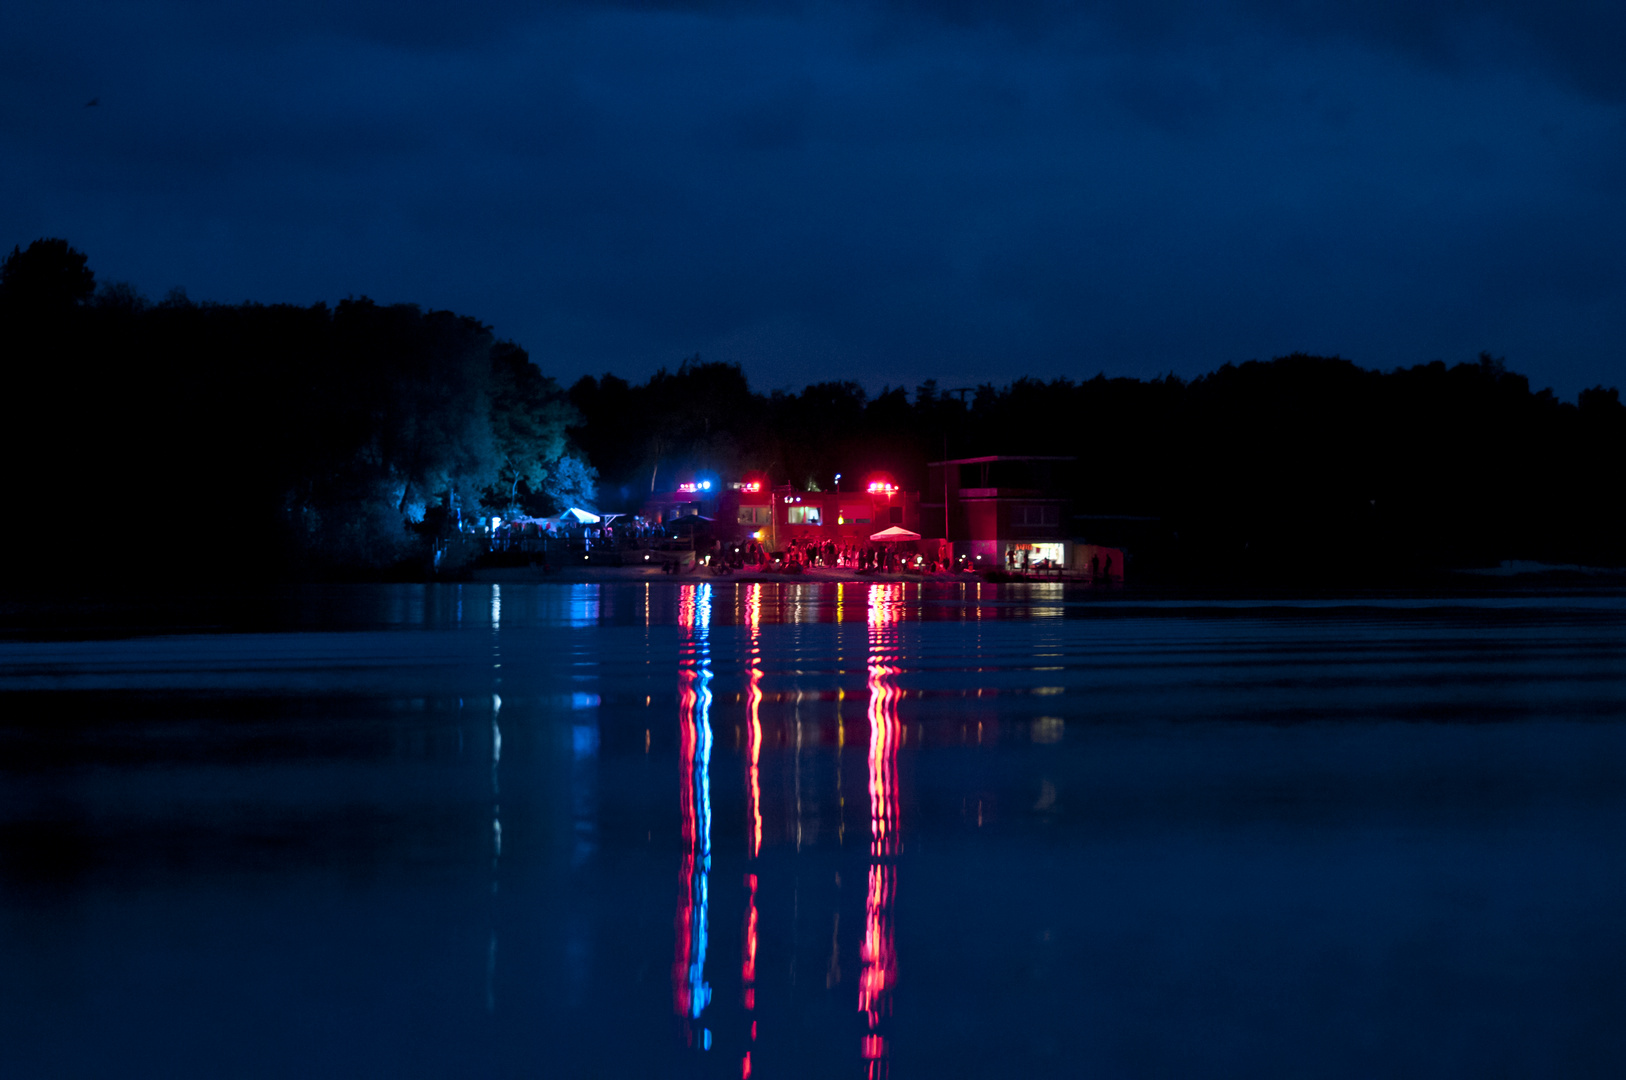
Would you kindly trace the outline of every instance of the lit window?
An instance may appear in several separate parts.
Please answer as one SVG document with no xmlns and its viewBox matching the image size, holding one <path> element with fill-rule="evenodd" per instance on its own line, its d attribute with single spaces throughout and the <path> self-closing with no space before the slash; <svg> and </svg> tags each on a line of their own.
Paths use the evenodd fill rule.
<svg viewBox="0 0 1626 1080">
<path fill-rule="evenodd" d="M 794 505 L 787 508 L 788 514 L 788 523 L 794 525 L 800 524 L 805 525 L 821 525 L 821 508 L 817 506 L 799 505 Z"/>
</svg>

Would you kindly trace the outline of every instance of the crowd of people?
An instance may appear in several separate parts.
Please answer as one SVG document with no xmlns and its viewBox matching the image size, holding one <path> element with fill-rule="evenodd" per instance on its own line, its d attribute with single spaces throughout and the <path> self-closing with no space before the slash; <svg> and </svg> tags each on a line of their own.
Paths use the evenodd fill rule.
<svg viewBox="0 0 1626 1080">
<path fill-rule="evenodd" d="M 925 570 L 929 562 L 922 556 L 897 550 L 895 545 L 862 544 L 855 542 L 838 543 L 834 540 L 817 541 L 792 539 L 787 546 L 786 559 L 810 567 L 844 568 L 860 572 L 897 572 L 909 567 Z M 934 573 L 939 567 L 934 558 L 929 561 L 930 568 Z"/>
<path fill-rule="evenodd" d="M 629 551 L 662 552 L 661 565 L 669 574 L 709 570 L 717 574 L 747 569 L 764 572 L 800 573 L 813 568 L 842 569 L 861 574 L 914 572 L 931 574 L 960 572 L 973 568 L 964 557 L 955 562 L 941 557 L 936 549 L 924 554 L 904 549 L 904 545 L 837 539 L 790 538 L 781 551 L 772 551 L 751 535 L 738 542 L 721 542 L 703 530 L 689 528 L 680 531 L 631 515 L 611 521 L 581 524 L 559 519 L 519 519 L 497 523 L 490 531 L 491 550 L 547 559 L 557 549 L 584 555 L 596 552 Z"/>
<path fill-rule="evenodd" d="M 940 573 L 970 568 L 963 564 L 957 567 L 935 557 L 901 550 L 895 545 L 868 544 L 792 539 L 781 552 L 772 552 L 753 537 L 736 544 L 719 543 L 707 536 L 695 536 L 693 543 L 694 558 L 691 566 L 686 559 L 667 559 L 663 567 L 669 573 L 706 569 L 718 574 L 747 569 L 761 572 L 797 574 L 813 568 L 843 569 L 862 574 L 911 572 Z"/>
<path fill-rule="evenodd" d="M 953 561 L 939 557 L 939 552 L 917 553 L 897 544 L 806 540 L 794 539 L 788 542 L 784 555 L 786 565 L 843 569 L 861 573 L 883 573 L 916 572 L 935 574 L 959 572 L 971 569 L 966 558 Z"/>
<path fill-rule="evenodd" d="M 639 516 L 630 516 L 618 520 L 595 523 L 578 523 L 563 519 L 545 518 L 519 518 L 501 521 L 490 530 L 491 551 L 513 551 L 544 550 L 546 541 L 579 544 L 584 550 L 651 547 L 666 537 L 661 528 Z"/>
</svg>

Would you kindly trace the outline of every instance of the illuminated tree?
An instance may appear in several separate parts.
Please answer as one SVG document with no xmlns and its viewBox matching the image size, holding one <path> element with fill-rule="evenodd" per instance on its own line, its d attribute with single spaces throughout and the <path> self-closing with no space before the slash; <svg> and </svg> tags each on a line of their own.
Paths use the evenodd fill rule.
<svg viewBox="0 0 1626 1080">
<path fill-rule="evenodd" d="M 497 478 L 486 490 L 484 501 L 488 507 L 512 513 L 519 503 L 521 487 L 533 494 L 555 493 L 567 490 L 580 496 L 587 466 L 575 461 L 571 481 L 562 486 L 551 482 L 571 467 L 560 467 L 567 451 L 567 425 L 578 417 L 575 408 L 553 378 L 543 375 L 521 347 L 504 341 L 491 349 L 490 418 Z M 586 482 L 587 500 L 591 500 L 592 483 Z"/>
</svg>

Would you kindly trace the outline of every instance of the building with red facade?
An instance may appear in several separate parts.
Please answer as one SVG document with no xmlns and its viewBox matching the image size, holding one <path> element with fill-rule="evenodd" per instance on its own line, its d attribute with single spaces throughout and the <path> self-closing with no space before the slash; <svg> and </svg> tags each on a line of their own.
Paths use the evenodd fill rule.
<svg viewBox="0 0 1626 1080">
<path fill-rule="evenodd" d="M 1032 569 L 1040 567 L 1087 573 L 1093 578 L 1122 580 L 1124 560 L 1122 551 L 1080 542 L 1071 536 L 1070 474 L 1077 461 L 1074 457 L 1019 455 L 994 455 L 928 462 L 925 509 L 926 536 L 946 537 L 956 558 L 964 557 L 980 568 Z"/>
<path fill-rule="evenodd" d="M 722 542 L 733 543 L 753 537 L 771 550 L 781 550 L 792 540 L 845 543 L 866 542 L 871 534 L 893 526 L 920 532 L 920 493 L 900 490 L 890 477 L 878 476 L 867 479 L 856 490 L 798 491 L 787 485 L 771 487 L 758 477 L 729 482 L 701 479 L 680 483 L 675 490 L 651 495 L 640 511 L 645 519 L 663 525 L 690 514 L 709 520 L 710 531 Z"/>
<path fill-rule="evenodd" d="M 887 476 L 871 476 L 853 489 L 799 492 L 788 485 L 773 487 L 757 476 L 731 482 L 700 478 L 680 483 L 674 490 L 653 494 L 643 505 L 642 516 L 653 524 L 668 525 L 678 520 L 701 521 L 713 537 L 728 545 L 754 538 L 770 550 L 783 550 L 793 541 L 863 545 L 872 534 L 896 526 L 921 535 L 920 551 L 929 558 L 962 559 L 980 570 L 1065 571 L 1096 581 L 1123 581 L 1125 560 L 1123 549 L 1088 543 L 1074 535 L 1071 499 L 1073 456 L 994 455 L 929 462 L 925 492 L 903 491 Z"/>
</svg>

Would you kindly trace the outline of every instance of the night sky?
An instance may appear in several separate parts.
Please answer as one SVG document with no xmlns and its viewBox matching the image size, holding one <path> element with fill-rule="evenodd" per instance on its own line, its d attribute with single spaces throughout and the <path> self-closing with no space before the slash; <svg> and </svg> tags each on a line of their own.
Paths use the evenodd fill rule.
<svg viewBox="0 0 1626 1080">
<path fill-rule="evenodd" d="M 312 0 L 53 2 L 0 5 L 0 244 L 60 235 L 88 254 L 100 281 L 125 280 L 155 299 L 179 285 L 194 299 L 311 302 L 355 295 L 455 309 L 488 322 L 562 380 L 607 370 L 635 379 L 692 354 L 739 363 L 762 389 L 829 379 L 958 385 L 1030 376 L 1197 374 L 1223 364 L 1299 351 L 1341 354 L 1371 368 L 1470 359 L 1485 349 L 1570 399 L 1583 386 L 1626 383 L 1626 6 L 1606 0 L 1115 2 L 557 4 Z"/>
</svg>

